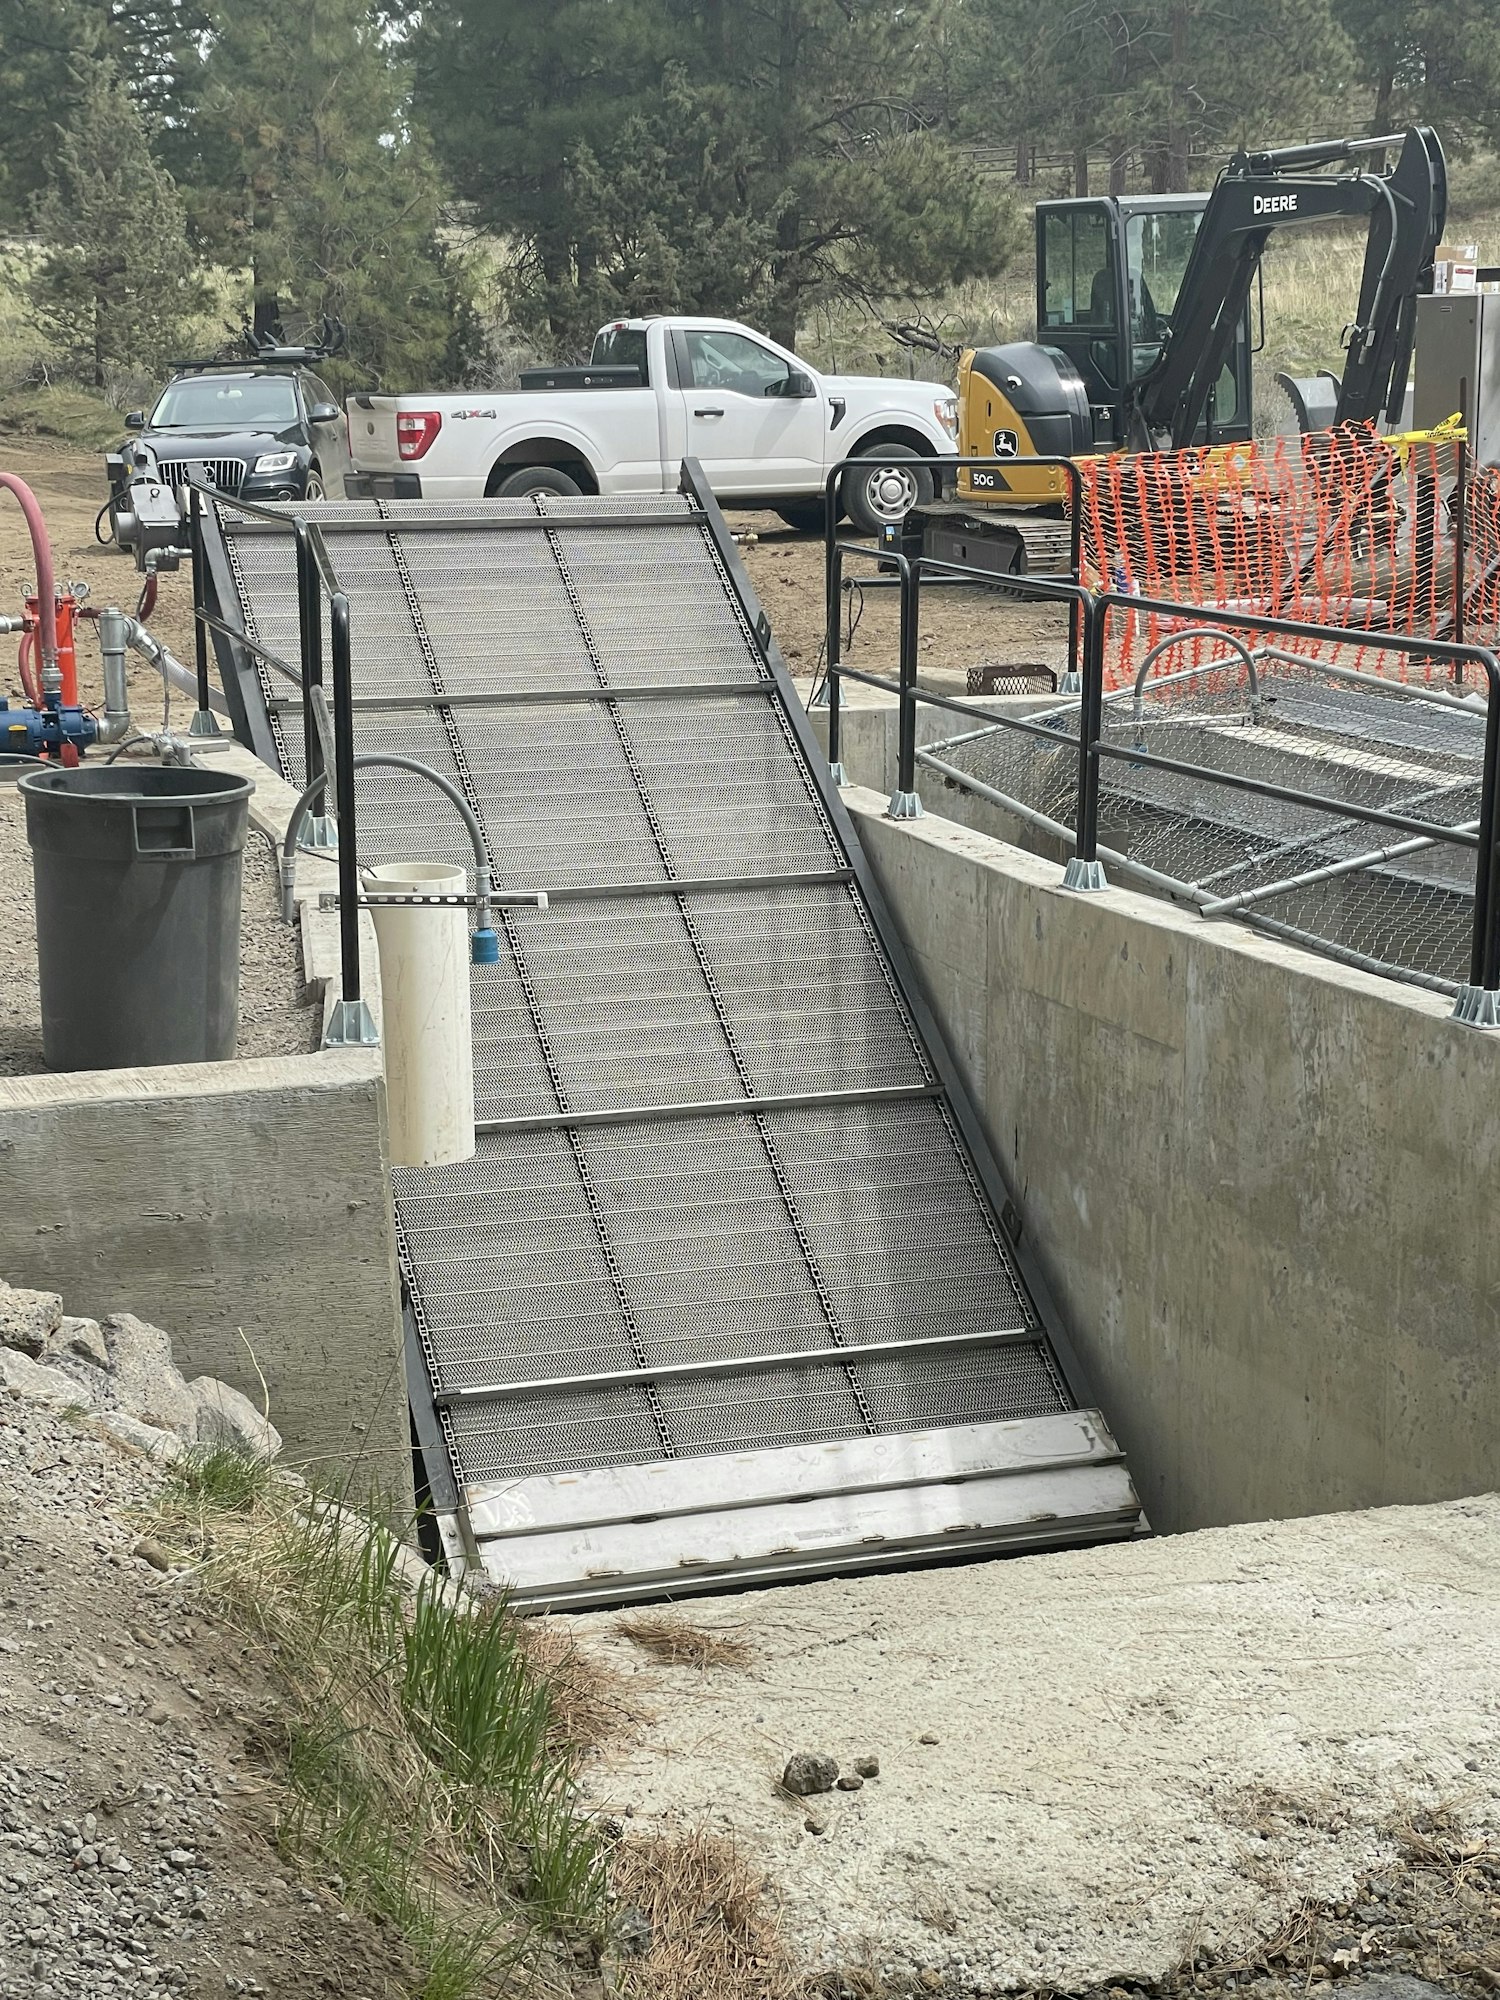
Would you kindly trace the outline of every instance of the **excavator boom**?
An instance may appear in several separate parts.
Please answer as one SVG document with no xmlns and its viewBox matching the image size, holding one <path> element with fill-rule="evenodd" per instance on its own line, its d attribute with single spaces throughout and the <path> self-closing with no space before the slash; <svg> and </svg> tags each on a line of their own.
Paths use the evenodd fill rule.
<svg viewBox="0 0 1500 2000">
<path fill-rule="evenodd" d="M 1345 331 L 1347 358 L 1335 422 L 1399 421 L 1412 352 L 1417 295 L 1431 288 L 1433 262 L 1446 219 L 1446 167 L 1441 143 L 1431 128 L 1415 127 L 1406 133 L 1396 165 L 1388 174 L 1357 167 L 1346 175 L 1319 174 L 1315 169 L 1385 151 L 1395 139 L 1335 141 L 1236 154 L 1220 177 L 1203 212 L 1161 357 L 1136 386 L 1135 408 L 1145 440 L 1166 435 L 1175 448 L 1192 442 L 1231 352 L 1266 244 L 1277 230 L 1351 218 L 1366 220 L 1369 233 L 1356 317 Z"/>
</svg>

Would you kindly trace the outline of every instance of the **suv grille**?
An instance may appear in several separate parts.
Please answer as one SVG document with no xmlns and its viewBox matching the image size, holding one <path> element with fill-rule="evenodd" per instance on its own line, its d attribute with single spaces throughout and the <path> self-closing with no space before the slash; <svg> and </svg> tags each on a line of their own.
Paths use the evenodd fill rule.
<svg viewBox="0 0 1500 2000">
<path fill-rule="evenodd" d="M 209 484 L 223 491 L 237 493 L 242 485 L 245 471 L 245 461 L 237 458 L 176 459 L 162 458 L 158 460 L 158 469 L 163 479 L 175 487 L 190 479 Z"/>
</svg>

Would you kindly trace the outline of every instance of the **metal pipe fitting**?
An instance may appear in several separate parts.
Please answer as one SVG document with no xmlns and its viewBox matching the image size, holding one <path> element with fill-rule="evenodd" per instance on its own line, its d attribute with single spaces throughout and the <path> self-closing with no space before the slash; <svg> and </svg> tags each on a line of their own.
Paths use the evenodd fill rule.
<svg viewBox="0 0 1500 2000">
<path fill-rule="evenodd" d="M 117 606 L 107 606 L 98 616 L 98 630 L 103 662 L 104 710 L 98 725 L 97 741 L 102 744 L 113 744 L 123 741 L 130 731 L 131 723 L 126 676 L 126 653 L 132 622 Z"/>
<path fill-rule="evenodd" d="M 448 798 L 464 822 L 474 853 L 476 927 L 470 938 L 471 961 L 476 964 L 498 963 L 499 945 L 492 919 L 493 882 L 483 831 L 478 820 L 462 793 L 437 771 L 419 761 L 394 754 L 370 753 L 353 757 L 352 769 L 375 767 L 399 769 L 428 780 Z M 328 773 L 317 774 L 301 794 L 291 816 L 283 842 L 279 869 L 282 919 L 290 924 L 295 914 L 295 858 L 303 827 L 311 820 L 313 804 L 327 788 Z"/>
</svg>

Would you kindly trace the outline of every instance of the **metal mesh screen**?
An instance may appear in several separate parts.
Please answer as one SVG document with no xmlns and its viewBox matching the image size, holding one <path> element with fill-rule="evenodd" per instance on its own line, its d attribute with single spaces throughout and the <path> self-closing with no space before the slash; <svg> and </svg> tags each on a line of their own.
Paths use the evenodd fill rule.
<svg viewBox="0 0 1500 2000">
<path fill-rule="evenodd" d="M 1311 948 L 1450 991 L 1467 978 L 1472 929 L 1475 850 L 1484 746 L 1484 711 L 1439 690 L 1355 677 L 1363 671 L 1262 646 L 1253 678 L 1239 658 L 1172 673 L 1168 655 L 1160 677 L 1106 697 L 1100 741 L 1117 754 L 1102 763 L 1099 841 L 1185 901 L 1292 935 Z M 1059 747 L 1003 726 L 968 732 L 917 753 L 949 783 L 973 782 L 1071 829 L 1077 815 L 1077 703 L 1048 714 Z M 1471 844 L 1453 844 L 1363 819 L 1369 810 L 1463 832 Z M 1254 784 L 1320 797 L 1323 805 L 1247 789 Z M 1132 758 L 1168 757 L 1187 770 L 1167 770 Z"/>
<path fill-rule="evenodd" d="M 634 500 L 382 505 L 377 533 L 368 502 L 322 510 L 331 562 L 350 600 L 357 665 L 356 747 L 415 755 L 458 783 L 478 814 L 500 883 L 555 893 L 550 908 L 504 911 L 500 964 L 473 972 L 478 1153 L 464 1165 L 395 1173 L 398 1228 L 410 1295 L 461 1481 L 1051 1413 L 1069 1400 L 833 823 L 702 516 L 677 495 Z M 421 780 L 370 769 L 356 783 L 360 861 L 471 857 L 455 813 Z M 225 518 L 240 614 L 294 658 L 297 620 L 290 539 Z M 1004 1345 L 841 1362 L 848 1346 L 986 1334 L 1017 1336 Z M 567 1378 L 728 1361 L 749 1369 L 568 1389 Z M 291 777 L 300 777 L 300 715 L 284 714 Z"/>
</svg>

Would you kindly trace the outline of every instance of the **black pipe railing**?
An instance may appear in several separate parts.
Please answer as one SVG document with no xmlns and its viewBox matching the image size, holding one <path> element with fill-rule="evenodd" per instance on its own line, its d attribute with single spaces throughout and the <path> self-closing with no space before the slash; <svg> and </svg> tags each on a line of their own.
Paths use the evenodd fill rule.
<svg viewBox="0 0 1500 2000">
<path fill-rule="evenodd" d="M 1460 992 L 1455 1017 L 1485 1025 L 1500 1025 L 1500 663 L 1491 649 L 1470 642 L 1324 625 L 1249 611 L 1220 609 L 1115 591 L 1094 591 L 1076 579 L 995 575 L 921 553 L 912 534 L 894 551 L 839 537 L 833 529 L 834 477 L 829 475 L 828 502 L 826 662 L 830 763 L 842 778 L 840 683 L 847 679 L 894 694 L 899 705 L 897 781 L 891 816 L 914 816 L 921 808 L 915 785 L 917 709 L 923 705 L 962 715 L 985 727 L 1003 727 L 1057 744 L 1071 739 L 1052 724 L 1001 714 L 921 688 L 916 681 L 923 576 L 958 576 L 1008 596 L 1069 603 L 1072 652 L 1078 663 L 1077 792 L 1067 884 L 1080 890 L 1106 886 L 1098 855 L 1103 763 L 1108 759 L 1194 778 L 1475 852 L 1475 882 L 1468 988 Z M 1486 681 L 1488 694 L 1477 832 L 1297 788 L 1105 742 L 1105 677 L 1109 618 L 1118 613 L 1239 633 L 1383 650 L 1449 666 L 1450 681 L 1461 683 L 1469 665 Z M 896 678 L 844 667 L 840 647 L 840 603 L 844 562 L 852 557 L 891 564 L 900 582 L 901 625 Z"/>
<path fill-rule="evenodd" d="M 290 514 L 186 481 L 192 562 L 200 708 L 207 707 L 207 634 L 215 630 L 301 687 L 306 782 L 324 778 L 324 804 L 328 804 L 324 750 L 324 728 L 322 595 L 329 598 L 332 684 L 333 812 L 337 815 L 341 984 L 340 1018 L 346 1027 L 364 1017 L 359 947 L 359 889 L 355 803 L 352 662 L 349 601 L 341 588 L 319 524 L 302 514 Z M 208 610 L 201 509 L 205 502 L 224 502 L 237 513 L 269 523 L 295 537 L 300 662 L 295 668 L 242 628 L 232 626 Z M 350 1027 L 351 1038 L 367 1039 L 367 1033 Z"/>
</svg>

